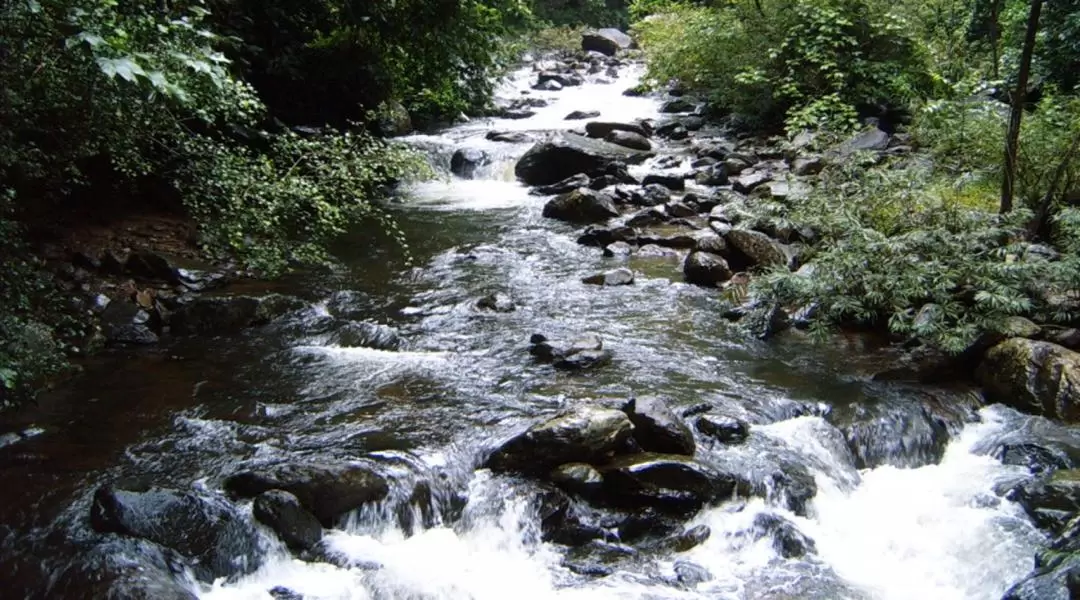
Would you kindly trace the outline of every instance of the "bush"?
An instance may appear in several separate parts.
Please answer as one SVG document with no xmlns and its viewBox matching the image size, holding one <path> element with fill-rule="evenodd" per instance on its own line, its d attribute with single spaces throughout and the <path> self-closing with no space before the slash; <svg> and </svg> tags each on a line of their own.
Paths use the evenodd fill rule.
<svg viewBox="0 0 1080 600">
<path fill-rule="evenodd" d="M 532 11 L 538 20 L 546 24 L 556 26 L 583 26 L 625 28 L 629 23 L 627 7 L 623 0 L 532 0 Z"/>
</svg>

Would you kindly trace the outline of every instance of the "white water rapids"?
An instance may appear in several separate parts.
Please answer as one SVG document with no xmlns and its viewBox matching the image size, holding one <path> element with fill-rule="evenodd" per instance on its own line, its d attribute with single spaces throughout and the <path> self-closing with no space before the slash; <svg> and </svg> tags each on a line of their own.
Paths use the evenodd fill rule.
<svg viewBox="0 0 1080 600">
<path fill-rule="evenodd" d="M 607 599 L 770 599 L 993 600 L 1030 571 L 1041 539 L 1017 506 L 994 495 L 995 484 L 1017 477 L 1019 470 L 972 451 L 977 443 L 998 434 L 1005 426 L 993 409 L 983 409 L 980 423 L 968 425 L 950 442 L 941 463 L 907 470 L 887 466 L 856 472 L 845 447 L 829 442 L 839 433 L 819 417 L 801 417 L 752 429 L 793 451 L 811 469 L 819 489 L 804 518 L 754 499 L 708 508 L 687 524 L 707 524 L 713 533 L 705 543 L 685 553 L 643 557 L 605 577 L 588 580 L 565 568 L 561 548 L 538 541 L 538 515 L 526 497 L 514 494 L 504 480 L 479 470 L 468 487 L 468 502 L 460 522 L 405 534 L 388 520 L 365 519 L 351 527 L 330 533 L 324 544 L 342 560 L 340 566 L 297 560 L 282 547 L 256 572 L 237 581 L 197 590 L 204 600 L 250 600 L 271 598 L 270 589 L 287 588 L 309 600 L 354 599 L 478 600 Z M 412 143 L 458 147 L 464 142 L 493 154 L 494 162 L 477 181 L 445 180 L 417 185 L 410 200 L 428 210 L 483 211 L 527 206 L 538 215 L 542 202 L 513 180 L 512 163 L 528 146 L 485 141 L 482 134 L 491 129 L 527 131 L 569 129 L 584 123 L 562 120 L 571 110 L 602 109 L 604 121 L 657 116 L 656 99 L 624 97 L 620 92 L 636 82 L 636 71 L 610 85 L 590 84 L 556 93 L 537 93 L 553 102 L 528 120 L 478 121 L 461 125 L 440 136 L 412 136 Z M 779 557 L 768 537 L 755 541 L 744 534 L 759 513 L 779 513 L 815 542 L 817 551 L 797 560 Z M 397 354 L 379 352 L 377 362 L 362 351 L 324 350 L 346 368 L 358 370 L 388 368 Z M 676 565 L 690 562 L 709 571 L 711 580 L 685 585 L 677 584 Z M 528 84 L 530 73 L 518 73 L 502 92 L 515 95 Z"/>
</svg>

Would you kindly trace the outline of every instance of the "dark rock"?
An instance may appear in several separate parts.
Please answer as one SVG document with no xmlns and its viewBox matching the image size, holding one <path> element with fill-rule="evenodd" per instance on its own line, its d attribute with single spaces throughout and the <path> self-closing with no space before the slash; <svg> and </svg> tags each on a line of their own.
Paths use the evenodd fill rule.
<svg viewBox="0 0 1080 600">
<path fill-rule="evenodd" d="M 508 143 L 529 143 L 535 140 L 528 134 L 521 132 L 510 132 L 490 131 L 485 136 L 487 140 Z"/>
<path fill-rule="evenodd" d="M 1080 597 L 1080 558 L 1073 555 L 1068 557 L 1055 567 L 1038 569 L 1026 578 L 1016 584 L 1005 593 L 1002 600 L 1070 600 Z"/>
<path fill-rule="evenodd" d="M 666 212 L 672 217 L 677 218 L 687 218 L 696 216 L 698 212 L 696 209 L 689 205 L 682 202 L 673 201 L 665 205 Z"/>
<path fill-rule="evenodd" d="M 690 168 L 698 168 L 710 166 L 717 164 L 720 162 L 717 158 L 707 157 L 698 158 L 690 162 Z"/>
<path fill-rule="evenodd" d="M 784 463 L 760 482 L 760 487 L 753 489 L 755 493 L 762 495 L 773 504 L 783 507 L 800 516 L 807 516 L 807 510 L 809 503 L 817 493 L 816 481 L 811 473 L 802 465 L 791 463 Z"/>
<path fill-rule="evenodd" d="M 268 590 L 268 594 L 275 600 L 304 600 L 304 596 L 290 589 L 283 586 L 277 586 Z"/>
<path fill-rule="evenodd" d="M 631 195 L 631 203 L 636 205 L 649 207 L 661 205 L 668 203 L 671 199 L 671 194 L 667 187 L 656 184 L 648 184 L 639 190 L 635 190 Z"/>
<path fill-rule="evenodd" d="M 655 129 L 655 134 L 660 137 L 674 141 L 686 140 L 690 134 L 689 130 L 678 121 L 670 121 L 661 124 Z"/>
<path fill-rule="evenodd" d="M 536 111 L 529 109 L 509 109 L 502 112 L 500 116 L 503 118 L 513 120 L 521 120 L 530 118 L 536 115 Z M 556 91 L 562 87 L 556 82 L 548 82 L 543 85 L 549 88 L 556 88 L 551 91 Z"/>
<path fill-rule="evenodd" d="M 772 537 L 774 550 L 781 556 L 788 559 L 799 558 L 816 551 L 816 545 L 814 541 L 799 531 L 793 523 L 778 515 L 771 513 L 760 513 L 754 519 L 751 532 L 755 539 L 760 539 L 764 537 Z"/>
<path fill-rule="evenodd" d="M 876 128 L 871 128 L 856 135 L 844 142 L 836 149 L 836 153 L 845 157 L 860 151 L 878 151 L 885 150 L 888 146 L 891 137 L 886 133 Z"/>
<path fill-rule="evenodd" d="M 683 264 L 683 272 L 685 280 L 689 283 L 706 286 L 716 286 L 730 279 L 733 274 L 726 260 L 718 255 L 706 252 L 694 251 L 689 254 Z"/>
<path fill-rule="evenodd" d="M 609 165 L 616 162 L 629 163 L 644 160 L 649 155 L 621 146 L 569 133 L 565 133 L 551 140 L 534 145 L 518 162 L 515 167 L 515 175 L 528 185 L 550 185 L 579 173 L 589 173 L 601 171 Z"/>
<path fill-rule="evenodd" d="M 1080 329 L 1072 328 L 1066 329 L 1048 329 L 1044 331 L 1043 336 L 1045 341 L 1059 345 L 1072 350 L 1080 350 Z"/>
<path fill-rule="evenodd" d="M 749 434 L 749 427 L 747 423 L 731 417 L 704 415 L 695 421 L 695 428 L 703 434 L 724 444 L 741 444 L 746 440 Z"/>
<path fill-rule="evenodd" d="M 655 454 L 641 454 L 618 458 L 600 468 L 608 501 L 614 504 L 632 507 L 651 507 L 664 512 L 685 515 L 694 513 L 710 503 L 730 498 L 737 490 L 746 491 L 747 485 L 729 474 L 716 472 L 705 465 L 683 456 Z"/>
<path fill-rule="evenodd" d="M 590 122 L 585 125 L 587 135 L 592 138 L 605 138 L 611 133 L 615 131 L 625 131 L 638 134 L 643 137 L 649 137 L 649 132 L 643 125 L 636 123 L 627 123 L 613 122 L 596 121 Z"/>
<path fill-rule="evenodd" d="M 284 543 L 292 549 L 299 551 L 312 549 L 322 541 L 323 529 L 317 518 L 301 506 L 299 499 L 291 493 L 281 490 L 270 490 L 256 497 L 253 504 L 253 513 L 256 520 L 272 529 Z"/>
<path fill-rule="evenodd" d="M 724 237 L 713 233 L 706 233 L 696 237 L 696 242 L 694 248 L 695 251 L 711 253 L 720 256 L 726 255 L 728 248 Z"/>
<path fill-rule="evenodd" d="M 532 87 L 533 90 L 542 91 L 560 91 L 564 89 L 564 85 L 558 81 L 552 80 L 547 80 L 534 84 Z"/>
<path fill-rule="evenodd" d="M 1010 498 L 1018 502 L 1040 527 L 1053 528 L 1059 525 L 1055 512 L 1071 515 L 1080 510 L 1080 470 L 1060 470 L 1022 484 L 1010 493 Z"/>
<path fill-rule="evenodd" d="M 755 171 L 748 173 L 742 174 L 732 179 L 731 181 L 734 191 L 744 194 L 748 194 L 760 186 L 774 179 L 770 173 L 762 171 Z"/>
<path fill-rule="evenodd" d="M 78 556 L 72 556 L 51 574 L 48 582 L 31 597 L 52 598 L 87 598 L 115 600 L 197 600 L 197 596 L 191 591 L 191 582 L 175 576 L 189 568 L 192 561 L 175 551 L 142 539 L 107 539 L 103 542 L 79 551 Z M 17 573 L 20 560 L 10 565 Z M 133 553 L 139 560 L 132 560 Z"/>
<path fill-rule="evenodd" d="M 386 325 L 367 322 L 354 322 L 347 322 L 331 334 L 328 343 L 347 348 L 371 348 L 383 350 L 399 350 L 404 346 L 404 342 L 394 328 Z"/>
<path fill-rule="evenodd" d="M 555 195 L 568 193 L 579 188 L 590 187 L 591 180 L 589 176 L 583 173 L 579 173 L 568 178 L 550 185 L 536 187 L 530 193 L 534 195 Z"/>
<path fill-rule="evenodd" d="M 650 452 L 694 456 L 695 444 L 692 432 L 670 409 L 663 399 L 655 397 L 632 398 L 623 409 L 627 414 L 634 427 L 633 437 L 641 449 Z"/>
<path fill-rule="evenodd" d="M 663 513 L 651 508 L 635 509 L 618 523 L 617 527 L 619 539 L 625 543 L 635 543 L 648 538 L 674 538 L 682 532 L 683 528 L 679 520 L 671 515 Z"/>
<path fill-rule="evenodd" d="M 172 315 L 171 324 L 173 332 L 180 334 L 212 333 L 219 334 L 235 332 L 248 327 L 264 324 L 287 313 L 305 307 L 306 303 L 297 298 L 276 294 L 272 294 L 261 297 L 247 296 L 201 296 L 182 306 Z"/>
<path fill-rule="evenodd" d="M 665 204 L 644 209 L 634 214 L 626 221 L 626 225 L 630 227 L 643 227 L 660 224 L 669 221 L 671 216 L 667 211 Z"/>
<path fill-rule="evenodd" d="M 609 56 L 613 56 L 620 50 L 625 50 L 633 47 L 633 40 L 626 34 L 616 29 L 608 28 L 583 33 L 581 47 L 584 52 L 594 51 Z"/>
<path fill-rule="evenodd" d="M 583 283 L 592 285 L 611 286 L 630 285 L 634 283 L 635 277 L 632 270 L 625 268 L 616 269 L 581 279 Z"/>
<path fill-rule="evenodd" d="M 546 71 L 540 73 L 538 77 L 538 83 L 542 84 L 549 81 L 554 81 L 565 87 L 573 87 L 583 85 L 583 80 L 579 75 L 573 74 L 560 73 L 552 71 Z"/>
<path fill-rule="evenodd" d="M 650 151 L 652 147 L 651 143 L 646 137 L 630 131 L 615 130 L 606 135 L 603 139 L 607 142 L 636 150 L 645 151 Z"/>
<path fill-rule="evenodd" d="M 476 301 L 476 307 L 479 309 L 494 312 L 501 312 L 503 313 L 516 311 L 516 305 L 510 297 L 502 293 L 494 293 L 485 296 Z"/>
<path fill-rule="evenodd" d="M 101 254 L 100 263 L 102 272 L 111 275 L 123 275 L 125 272 L 125 262 L 120 260 L 116 253 L 110 250 L 106 250 Z"/>
<path fill-rule="evenodd" d="M 603 192 L 599 192 L 585 188 L 580 188 L 571 192 L 557 196 L 549 201 L 544 207 L 542 213 L 544 217 L 575 223 L 591 223 L 602 222 L 619 215 L 617 210 L 610 196 Z"/>
<path fill-rule="evenodd" d="M 149 345 L 156 344 L 159 340 L 158 335 L 150 328 L 151 316 L 134 303 L 122 301 L 114 301 L 109 303 L 101 313 L 101 322 L 102 332 L 108 343 L 136 345 Z"/>
<path fill-rule="evenodd" d="M 276 489 L 286 491 L 294 495 L 303 507 L 310 512 L 326 527 L 331 527 L 339 517 L 368 504 L 380 501 L 389 494 L 389 486 L 384 477 L 367 466 L 354 464 L 336 465 L 322 465 L 291 463 L 241 472 L 226 478 L 223 488 L 229 493 L 244 498 L 255 497 L 267 491 Z"/>
<path fill-rule="evenodd" d="M 681 124 L 689 131 L 699 131 L 703 128 L 705 123 L 702 117 L 695 115 L 688 116 L 682 117 L 680 119 Z"/>
<path fill-rule="evenodd" d="M 644 246 L 655 246 L 676 249 L 688 249 L 693 248 L 696 243 L 696 238 L 693 233 L 675 230 L 655 233 L 644 233 L 638 237 L 638 242 Z M 673 225 L 678 222 L 672 221 Z"/>
<path fill-rule="evenodd" d="M 598 111 L 573 111 L 565 117 L 565 120 L 581 120 L 599 117 L 601 113 Z"/>
<path fill-rule="evenodd" d="M 706 542 L 711 535 L 711 530 L 707 525 L 699 524 L 666 541 L 665 545 L 669 547 L 676 552 L 685 552 Z"/>
<path fill-rule="evenodd" d="M 815 175 L 821 172 L 825 166 L 825 161 L 820 157 L 805 157 L 797 158 L 792 164 L 792 170 L 795 175 L 802 176 L 806 176 Z"/>
<path fill-rule="evenodd" d="M 231 505 L 213 498 L 199 496 L 191 492 L 154 488 L 132 491 L 106 486 L 96 490 L 91 508 L 91 523 L 95 530 L 102 533 L 115 533 L 144 539 L 175 551 L 195 561 L 197 566 L 195 572 L 199 579 L 208 582 L 220 577 L 229 577 L 254 571 L 262 560 L 257 531 Z"/>
<path fill-rule="evenodd" d="M 568 561 L 563 563 L 563 566 L 572 572 L 579 575 L 594 577 L 605 577 L 614 574 L 614 569 L 600 564 L 573 562 Z"/>
<path fill-rule="evenodd" d="M 694 112 L 696 109 L 696 105 L 688 101 L 677 98 L 665 102 L 661 105 L 660 110 L 661 113 L 683 113 Z"/>
<path fill-rule="evenodd" d="M 136 251 L 129 255 L 125 264 L 125 271 L 137 278 L 147 280 L 160 280 L 172 283 L 178 283 L 178 278 L 175 266 L 163 255 L 150 251 Z"/>
<path fill-rule="evenodd" d="M 729 177 L 727 167 L 723 163 L 712 165 L 704 168 L 695 175 L 695 180 L 699 185 L 708 186 L 720 186 L 729 184 Z"/>
<path fill-rule="evenodd" d="M 635 242 L 637 234 L 633 228 L 625 226 L 610 227 L 612 228 L 600 227 L 590 227 L 577 239 L 577 243 L 582 245 L 591 246 L 604 247 L 617 242 Z"/>
<path fill-rule="evenodd" d="M 1080 406 L 1076 403 L 1080 396 L 1080 354 L 1048 342 L 1035 341 L 1023 338 L 1013 338 L 994 346 L 986 354 L 976 373 L 977 380 L 983 385 L 985 394 L 990 401 L 1002 403 L 1021 411 L 1069 422 L 1080 422 Z"/>
<path fill-rule="evenodd" d="M 681 191 L 685 190 L 685 181 L 683 177 L 678 175 L 671 175 L 654 173 L 645 176 L 642 181 L 643 185 L 658 184 L 675 191 Z"/>
<path fill-rule="evenodd" d="M 740 157 L 732 155 L 722 161 L 728 176 L 735 176 L 740 174 L 751 167 L 751 163 Z"/>
<path fill-rule="evenodd" d="M 705 582 L 711 581 L 713 578 L 712 574 L 704 567 L 692 562 L 681 560 L 677 560 L 674 566 L 674 569 L 678 583 L 687 588 L 691 588 Z"/>
<path fill-rule="evenodd" d="M 594 467 L 585 463 L 567 463 L 554 468 L 549 475 L 549 479 L 560 488 L 568 492 L 588 498 L 596 495 L 602 490 L 603 482 L 603 477 Z"/>
<path fill-rule="evenodd" d="M 486 153 L 481 150 L 470 148 L 456 150 L 451 159 L 451 172 L 456 175 L 465 179 L 473 179 L 477 170 L 481 167 L 490 163 L 490 158 Z"/>
<path fill-rule="evenodd" d="M 486 462 L 487 467 L 497 471 L 519 471 L 531 473 L 543 473 L 566 463 L 580 462 L 589 463 L 605 461 L 611 456 L 623 450 L 634 428 L 626 414 L 618 410 L 581 406 L 562 413 L 545 422 L 535 425 L 501 445 Z"/>
<path fill-rule="evenodd" d="M 756 231 L 739 229 L 733 229 L 724 237 L 732 252 L 731 257 L 738 257 L 740 263 L 744 263 L 749 266 L 765 268 L 775 266 L 785 266 L 789 263 L 787 255 L 779 244 L 764 234 Z"/>
<path fill-rule="evenodd" d="M 613 351 L 606 349 L 589 349 L 575 352 L 556 358 L 552 363 L 553 367 L 560 370 L 571 371 L 579 371 L 589 369 L 606 365 L 610 363 L 613 357 Z"/>
<path fill-rule="evenodd" d="M 1057 470 L 1072 468 L 1072 463 L 1069 457 L 1060 452 L 1033 443 L 1021 443 L 1017 444 L 1005 444 L 997 448 L 994 453 L 1003 464 L 1024 467 L 1034 474 L 1047 474 Z"/>
</svg>

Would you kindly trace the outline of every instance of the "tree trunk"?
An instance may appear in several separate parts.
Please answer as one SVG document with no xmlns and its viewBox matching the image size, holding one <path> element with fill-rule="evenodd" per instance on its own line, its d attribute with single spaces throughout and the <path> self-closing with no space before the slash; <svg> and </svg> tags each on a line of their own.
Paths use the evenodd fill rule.
<svg viewBox="0 0 1080 600">
<path fill-rule="evenodd" d="M 991 16 L 989 26 L 989 31 L 992 55 L 992 73 L 995 80 L 999 78 L 999 62 L 1000 18 L 1000 6 L 1001 0 L 992 0 L 991 7 Z"/>
<path fill-rule="evenodd" d="M 1080 147 L 1080 131 L 1074 137 L 1070 146 L 1056 169 L 1049 188 L 1044 196 L 1028 229 L 1028 238 L 1033 239 L 1043 228 L 1049 219 L 1055 193 L 1069 166 L 1074 156 Z"/>
<path fill-rule="evenodd" d="M 1000 209 L 1001 215 L 1012 211 L 1020 129 L 1026 96 L 1032 58 L 1043 0 L 1032 0 L 1018 75 L 1017 85 L 1012 97 L 1012 104 L 1006 139 Z"/>
</svg>

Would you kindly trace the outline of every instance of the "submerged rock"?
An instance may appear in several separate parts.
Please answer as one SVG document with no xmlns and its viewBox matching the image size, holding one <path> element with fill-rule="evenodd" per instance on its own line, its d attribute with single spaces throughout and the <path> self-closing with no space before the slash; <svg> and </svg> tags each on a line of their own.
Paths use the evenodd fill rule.
<svg viewBox="0 0 1080 600">
<path fill-rule="evenodd" d="M 250 296 L 202 296 L 182 306 L 172 315 L 171 326 L 174 333 L 185 334 L 212 333 L 216 334 L 236 332 L 245 328 L 263 324 L 292 311 L 304 308 L 307 304 L 298 298 L 277 294 L 270 294 L 262 297 Z"/>
<path fill-rule="evenodd" d="M 197 577 L 208 582 L 220 577 L 229 577 L 254 571 L 259 565 L 261 557 L 258 535 L 254 528 L 233 506 L 216 499 L 200 496 L 192 492 L 155 488 L 128 490 L 106 486 L 96 490 L 91 508 L 91 523 L 95 530 L 104 533 L 115 533 L 144 539 L 175 551 L 195 561 Z"/>
<path fill-rule="evenodd" d="M 253 497 L 274 489 L 283 490 L 293 494 L 304 508 L 309 511 L 326 527 L 332 527 L 338 518 L 360 507 L 382 500 L 389 492 L 389 485 L 384 477 L 365 465 L 319 465 L 294 463 L 273 466 L 238 473 L 227 478 L 223 486 L 229 493 L 241 497 Z"/>
<path fill-rule="evenodd" d="M 774 513 L 761 513 L 754 517 L 751 533 L 754 539 L 760 539 L 764 537 L 772 537 L 774 550 L 781 556 L 788 559 L 799 558 L 816 551 L 816 545 L 813 540 L 798 530 L 794 523 Z"/>
<path fill-rule="evenodd" d="M 1013 338 L 995 346 L 987 352 L 976 373 L 976 377 L 985 389 L 985 394 L 990 401 L 999 402 L 1025 412 L 1073 423 L 1080 421 L 1080 407 L 1077 402 L 1080 397 L 1080 354 L 1051 343 L 1019 338 Z"/>
<path fill-rule="evenodd" d="M 294 550 L 309 550 L 318 545 L 323 536 L 323 529 L 317 518 L 305 509 L 295 495 L 282 490 L 270 490 L 257 496 L 253 504 L 253 512 L 255 519 L 272 529 L 284 543 Z"/>
<path fill-rule="evenodd" d="M 583 406 L 562 413 L 545 422 L 535 425 L 501 445 L 486 462 L 487 467 L 497 471 L 517 471 L 533 473 L 543 473 L 566 463 L 585 463 L 602 462 L 624 449 L 634 427 L 623 412 L 611 409 Z"/>
<path fill-rule="evenodd" d="M 634 273 L 629 269 L 623 268 L 612 270 L 583 278 L 582 282 L 586 284 L 605 286 L 615 286 L 630 285 L 634 283 L 635 279 Z"/>
<path fill-rule="evenodd" d="M 627 414 L 634 427 L 633 437 L 640 447 L 647 452 L 693 456 L 695 449 L 693 434 L 678 416 L 674 414 L 663 399 L 655 397 L 632 398 L 623 409 Z"/>
</svg>

